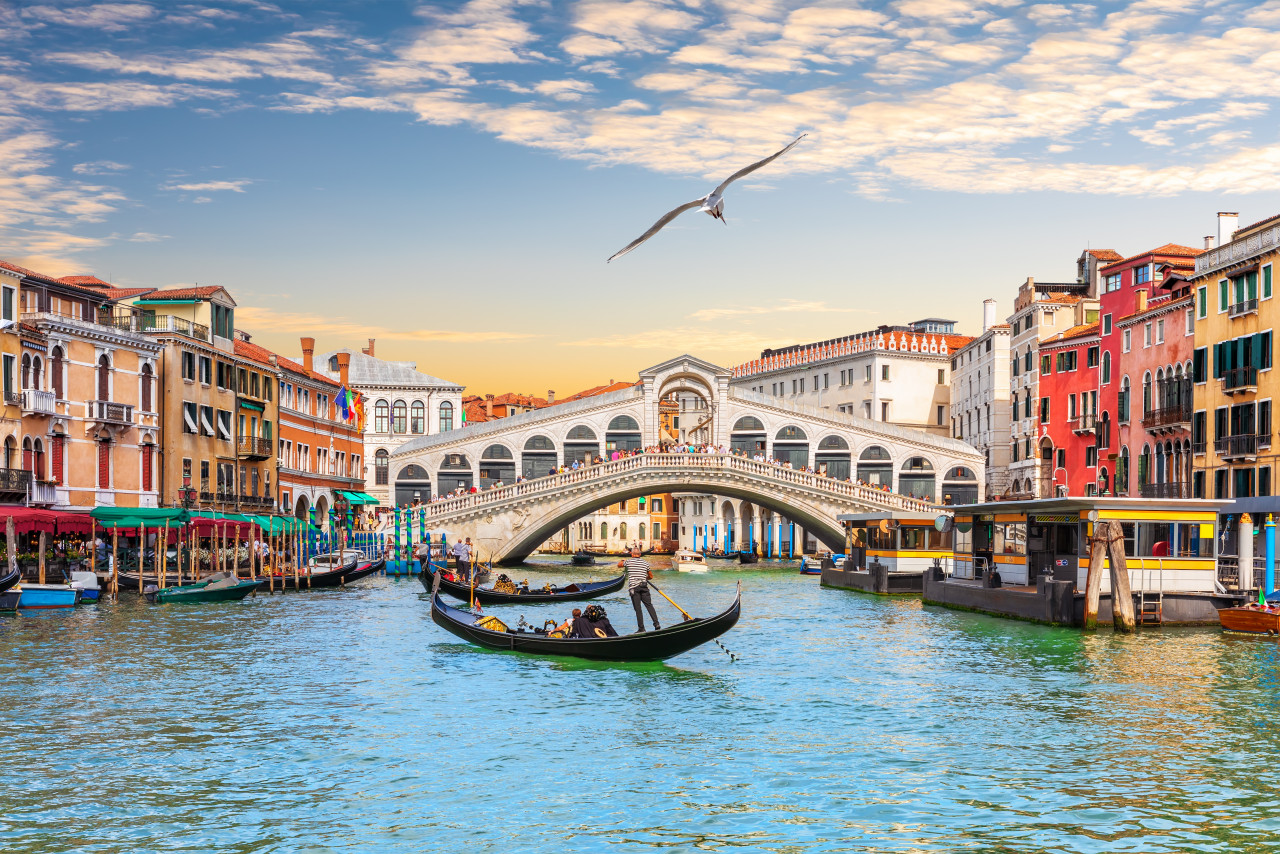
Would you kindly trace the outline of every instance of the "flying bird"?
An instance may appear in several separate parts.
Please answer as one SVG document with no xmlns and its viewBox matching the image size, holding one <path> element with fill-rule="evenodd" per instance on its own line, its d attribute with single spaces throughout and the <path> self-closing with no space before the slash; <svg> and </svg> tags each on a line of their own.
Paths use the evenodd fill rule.
<svg viewBox="0 0 1280 854">
<path fill-rule="evenodd" d="M 710 194 L 682 205 L 667 213 L 643 234 L 607 260 L 607 263 L 628 253 L 646 241 L 679 215 L 686 211 L 697 208 L 726 224 L 723 212 L 724 204 L 723 193 L 731 183 L 761 168 L 776 159 L 799 143 L 808 134 L 802 134 L 784 148 L 736 172 L 715 188 Z"/>
</svg>

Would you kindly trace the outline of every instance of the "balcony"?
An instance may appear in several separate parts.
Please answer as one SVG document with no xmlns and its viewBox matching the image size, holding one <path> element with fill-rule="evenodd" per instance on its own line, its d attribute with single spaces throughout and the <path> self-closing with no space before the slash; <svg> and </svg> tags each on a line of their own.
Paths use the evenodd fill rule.
<svg viewBox="0 0 1280 854">
<path fill-rule="evenodd" d="M 22 392 L 21 408 L 24 415 L 56 415 L 57 396 L 52 392 L 32 389 Z"/>
<path fill-rule="evenodd" d="M 118 307 L 118 313 L 107 311 L 92 313 L 87 317 L 81 312 L 73 310 L 23 312 L 20 316 L 21 321 L 41 327 L 51 325 L 89 330 L 101 333 L 105 327 L 122 333 L 142 333 L 143 317 L 139 312 Z"/>
<path fill-rule="evenodd" d="M 3 391 L 3 401 L 5 405 L 21 406 L 23 401 L 22 394 L 21 392 L 8 391 Z"/>
<path fill-rule="evenodd" d="M 272 510 L 275 506 L 275 502 L 273 496 L 261 496 L 239 495 L 239 502 L 242 508 L 255 509 Z"/>
<path fill-rule="evenodd" d="M 1207 449 L 1207 442 L 1203 441 L 1193 442 L 1191 444 L 1192 453 L 1195 455 L 1202 455 L 1206 453 Z"/>
<path fill-rule="evenodd" d="M 1151 410 L 1143 416 L 1142 424 L 1145 429 L 1152 432 L 1161 432 L 1181 430 L 1189 430 L 1192 412 L 1190 404 L 1169 406 Z"/>
<path fill-rule="evenodd" d="M 1097 413 L 1085 413 L 1073 418 L 1068 418 L 1068 427 L 1075 433 L 1080 434 L 1091 433 L 1095 431 L 1098 425 L 1099 421 Z"/>
<path fill-rule="evenodd" d="M 274 456 L 276 452 L 274 440 L 269 438 L 241 437 L 238 444 L 238 454 L 239 458 L 251 461 L 259 461 L 268 459 Z"/>
<path fill-rule="evenodd" d="M 1252 459 L 1256 458 L 1261 438 L 1255 434 L 1244 434 L 1232 436 L 1222 437 L 1215 440 L 1215 452 L 1224 460 L 1233 460 Z"/>
<path fill-rule="evenodd" d="M 1250 366 L 1228 369 L 1222 376 L 1224 391 L 1229 394 L 1251 392 L 1256 392 L 1258 368 Z"/>
<path fill-rule="evenodd" d="M 1258 309 L 1258 298 L 1246 300 L 1242 302 L 1233 304 L 1228 307 L 1228 316 L 1232 318 L 1256 313 Z"/>
<path fill-rule="evenodd" d="M 36 505 L 50 505 L 58 502 L 58 493 L 57 484 L 53 482 L 43 482 L 32 480 L 29 495 L 29 504 Z"/>
<path fill-rule="evenodd" d="M 109 425 L 124 426 L 131 426 L 134 422 L 133 405 L 101 400 L 86 401 L 86 417 L 90 420 Z"/>
<path fill-rule="evenodd" d="M 152 333 L 170 333 L 182 335 L 193 339 L 206 342 L 210 341 L 210 327 L 178 317 L 169 315 L 160 315 L 158 316 L 145 316 L 141 322 L 141 331 Z"/>
<path fill-rule="evenodd" d="M 1171 499 L 1183 499 L 1191 497 L 1191 488 L 1190 483 L 1168 483 L 1146 484 L 1140 485 L 1140 495 L 1144 498 Z"/>
<path fill-rule="evenodd" d="M 29 495 L 33 478 L 31 472 L 19 469 L 0 468 L 0 493 L 19 494 L 25 497 Z"/>
</svg>

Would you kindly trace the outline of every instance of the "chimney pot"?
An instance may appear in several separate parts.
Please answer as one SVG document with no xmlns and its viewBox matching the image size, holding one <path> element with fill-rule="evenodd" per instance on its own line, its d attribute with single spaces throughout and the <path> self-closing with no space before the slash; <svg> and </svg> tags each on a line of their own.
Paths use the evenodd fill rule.
<svg viewBox="0 0 1280 854">
<path fill-rule="evenodd" d="M 375 355 L 375 339 L 373 338 L 368 339 L 368 344 L 367 348 L 362 348 L 362 353 L 373 358 Z"/>
<path fill-rule="evenodd" d="M 982 331 L 986 332 L 996 324 L 996 320 L 997 300 L 989 298 L 983 302 L 983 316 Z"/>
<path fill-rule="evenodd" d="M 1232 234 L 1238 228 L 1239 216 L 1237 212 L 1217 212 L 1218 222 L 1217 245 L 1222 247 L 1233 239 Z"/>
<path fill-rule="evenodd" d="M 1136 292 L 1136 312 L 1144 312 L 1147 308 L 1148 291 L 1144 289 L 1141 289 Z"/>
<path fill-rule="evenodd" d="M 313 359 L 315 343 L 315 338 L 303 337 L 300 339 L 303 358 L 303 367 L 308 372 L 313 371 Z"/>
<path fill-rule="evenodd" d="M 494 394 L 485 394 L 485 411 L 488 418 L 493 418 L 493 408 Z"/>
<path fill-rule="evenodd" d="M 553 389 L 549 389 L 547 393 L 547 399 L 549 405 L 555 402 L 555 392 Z"/>
<path fill-rule="evenodd" d="M 349 367 L 351 354 L 343 352 L 335 354 L 337 359 L 340 384 L 344 387 L 349 387 Z"/>
<path fill-rule="evenodd" d="M 1204 237 L 1204 248 L 1207 250 L 1215 248 L 1216 244 L 1214 235 L 1208 235 Z"/>
</svg>

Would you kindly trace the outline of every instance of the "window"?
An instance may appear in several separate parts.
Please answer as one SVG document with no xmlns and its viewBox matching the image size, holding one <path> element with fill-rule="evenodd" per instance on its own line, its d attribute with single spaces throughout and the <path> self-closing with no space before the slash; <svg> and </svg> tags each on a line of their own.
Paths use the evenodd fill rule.
<svg viewBox="0 0 1280 854">
<path fill-rule="evenodd" d="M 938 369 L 938 377 L 937 384 L 942 385 L 946 385 L 945 373 L 945 369 Z"/>
<path fill-rule="evenodd" d="M 1160 319 L 1156 321 L 1155 338 L 1155 343 L 1163 343 L 1165 339 L 1164 330 L 1164 319 Z"/>
<path fill-rule="evenodd" d="M 1197 318 L 1205 318 L 1207 315 L 1207 286 L 1200 286 L 1197 291 Z"/>
<path fill-rule="evenodd" d="M 234 314 L 233 310 L 215 303 L 211 305 L 213 328 L 213 335 L 232 340 L 234 336 Z"/>
<path fill-rule="evenodd" d="M 1106 314 L 1102 316 L 1102 335 L 1108 335 L 1112 334 L 1112 314 Z"/>
<path fill-rule="evenodd" d="M 248 371 L 244 368 L 238 368 L 238 392 L 243 395 L 248 395 Z"/>
<path fill-rule="evenodd" d="M 1122 336 L 1122 351 L 1126 353 L 1131 351 L 1131 329 L 1124 329 Z"/>
<path fill-rule="evenodd" d="M 210 357 L 206 356 L 199 356 L 199 381 L 205 385 L 210 385 L 212 380 L 212 361 Z"/>
<path fill-rule="evenodd" d="M 1227 312 L 1228 307 L 1228 283 L 1226 278 L 1218 281 L 1219 313 Z"/>
<path fill-rule="evenodd" d="M 1049 424 L 1050 400 L 1047 396 L 1040 398 L 1040 423 L 1045 424 Z"/>
<path fill-rule="evenodd" d="M 448 401 L 443 401 L 439 407 L 439 429 L 441 432 L 448 431 L 453 429 L 453 407 L 452 403 Z"/>
<path fill-rule="evenodd" d="M 1142 265 L 1144 266 L 1134 268 L 1134 284 L 1144 284 L 1151 281 L 1151 265 Z"/>
<path fill-rule="evenodd" d="M 1111 379 L 1111 357 L 1110 350 L 1103 355 L 1101 374 L 1101 383 L 1105 385 L 1110 383 Z"/>
<path fill-rule="evenodd" d="M 1206 369 L 1207 347 L 1200 347 L 1193 351 L 1193 383 L 1200 383 L 1207 382 Z"/>
<path fill-rule="evenodd" d="M 0 314 L 4 320 L 11 321 L 16 321 L 15 308 L 15 296 L 16 288 L 5 286 L 0 291 Z"/>
<path fill-rule="evenodd" d="M 1269 299 L 1272 295 L 1272 265 L 1267 265 L 1262 268 L 1262 276 L 1261 299 Z"/>
<path fill-rule="evenodd" d="M 890 366 L 886 364 L 882 366 L 881 379 L 886 381 L 890 379 Z"/>
<path fill-rule="evenodd" d="M 232 441 L 232 436 L 231 426 L 232 420 L 232 413 L 227 410 L 217 410 L 216 415 L 218 438 L 224 441 Z"/>
<path fill-rule="evenodd" d="M 183 407 L 183 433 L 199 435 L 198 418 L 198 404 L 193 402 L 184 402 Z"/>
<path fill-rule="evenodd" d="M 389 417 L 390 409 L 387 400 L 379 400 L 375 403 L 374 412 L 374 432 L 384 434 L 389 432 Z"/>
<path fill-rule="evenodd" d="M 825 373 L 822 375 L 823 383 L 823 389 L 825 390 L 829 388 L 829 374 Z M 815 387 L 816 385 L 816 377 L 815 379 Z M 941 385 L 941 378 L 940 383 Z M 940 373 L 941 376 L 941 370 Z"/>
<path fill-rule="evenodd" d="M 256 398 L 261 397 L 260 390 L 260 375 L 254 372 L 250 374 L 250 395 Z"/>
<path fill-rule="evenodd" d="M 1091 368 L 1099 366 L 1099 346 L 1092 346 L 1087 349 L 1087 367 Z"/>
<path fill-rule="evenodd" d="M 404 400 L 397 400 L 393 403 L 392 410 L 392 428 L 393 432 L 402 434 L 407 432 L 407 406 Z"/>
<path fill-rule="evenodd" d="M 1121 279 L 1122 277 L 1120 273 L 1115 273 L 1105 277 L 1104 282 L 1104 292 L 1112 292 L 1118 290 L 1121 286 Z"/>
<path fill-rule="evenodd" d="M 937 419 L 936 423 L 940 425 L 944 424 L 944 405 L 937 405 Z"/>
<path fill-rule="evenodd" d="M 411 406 L 410 429 L 412 433 L 421 434 L 425 432 L 425 404 L 421 401 L 414 401 Z"/>
<path fill-rule="evenodd" d="M 1051 372 L 1051 357 L 1048 353 L 1041 356 L 1040 375 L 1049 375 Z"/>
<path fill-rule="evenodd" d="M 881 420 L 885 422 L 889 421 L 889 409 L 890 405 L 887 401 L 881 403 Z"/>
<path fill-rule="evenodd" d="M 1032 415 L 1032 396 L 1028 394 L 1024 402 L 1024 417 L 1029 419 Z"/>
<path fill-rule="evenodd" d="M 1149 347 L 1152 343 L 1152 322 L 1146 322 L 1143 328 L 1144 333 L 1143 337 L 1144 343 L 1144 348 Z"/>
<path fill-rule="evenodd" d="M 1073 350 L 1069 351 L 1058 352 L 1056 360 L 1058 372 L 1068 372 L 1077 370 L 1078 364 L 1078 351 Z"/>
<path fill-rule="evenodd" d="M 195 357 L 194 353 L 184 350 L 181 354 L 181 372 L 183 380 L 195 381 L 196 377 Z"/>
<path fill-rule="evenodd" d="M 1185 335 L 1194 335 L 1194 313 L 1192 309 L 1187 309 L 1185 312 Z"/>
<path fill-rule="evenodd" d="M 1090 445 L 1085 447 L 1085 465 L 1088 467 L 1096 467 L 1098 463 L 1098 448 L 1094 445 Z"/>
<path fill-rule="evenodd" d="M 865 366 L 865 382 L 871 382 L 873 378 L 873 366 L 869 364 Z"/>
<path fill-rule="evenodd" d="M 199 410 L 200 418 L 200 434 L 207 436 L 214 436 L 214 410 L 212 406 L 200 406 Z"/>
</svg>

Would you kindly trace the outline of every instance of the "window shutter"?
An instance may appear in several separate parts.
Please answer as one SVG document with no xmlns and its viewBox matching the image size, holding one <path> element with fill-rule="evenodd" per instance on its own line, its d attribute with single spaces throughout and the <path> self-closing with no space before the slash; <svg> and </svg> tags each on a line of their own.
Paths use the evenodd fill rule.
<svg viewBox="0 0 1280 854">
<path fill-rule="evenodd" d="M 147 491 L 152 490 L 152 486 L 153 446 L 147 445 L 142 448 L 142 490 Z"/>
<path fill-rule="evenodd" d="M 1251 348 L 1252 352 L 1252 367 L 1256 369 L 1260 369 L 1264 367 L 1263 360 L 1263 334 L 1259 333 L 1252 336 Z"/>
<path fill-rule="evenodd" d="M 110 487 L 110 443 L 104 441 L 98 443 L 98 484 L 100 489 L 106 489 Z"/>
<path fill-rule="evenodd" d="M 52 447 L 52 469 L 51 476 L 54 481 L 60 485 L 63 481 L 63 469 L 64 437 L 60 436 L 54 436 L 51 441 Z"/>
<path fill-rule="evenodd" d="M 1205 366 L 1206 348 L 1197 348 L 1193 353 L 1193 382 L 1199 383 L 1205 381 Z"/>
</svg>

